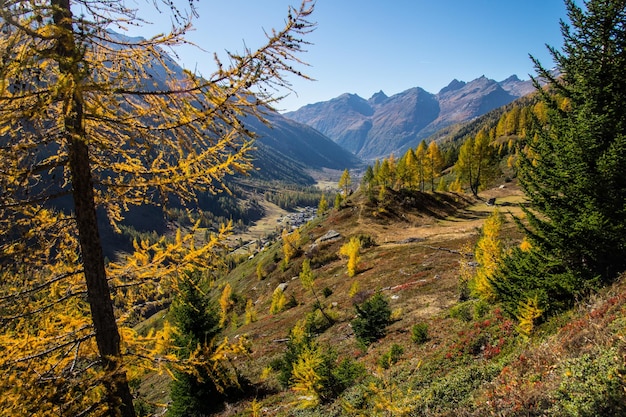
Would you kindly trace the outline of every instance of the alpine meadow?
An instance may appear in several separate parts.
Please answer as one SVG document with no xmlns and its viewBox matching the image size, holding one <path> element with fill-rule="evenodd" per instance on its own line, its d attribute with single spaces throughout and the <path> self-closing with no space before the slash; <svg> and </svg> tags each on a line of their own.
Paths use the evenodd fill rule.
<svg viewBox="0 0 626 417">
<path fill-rule="evenodd" d="M 581 417 L 626 416 L 626 0 L 564 0 L 560 47 L 547 45 L 548 64 L 531 52 L 528 60 L 535 73 L 527 82 L 513 75 L 499 82 L 483 76 L 468 82 L 455 79 L 434 95 L 417 86 L 389 96 L 380 90 L 366 100 L 351 92 L 281 113 L 277 109 L 303 80 L 325 88 L 325 72 L 314 82 L 316 41 L 324 45 L 325 21 L 338 5 L 308 0 L 286 8 L 281 28 L 261 31 L 261 46 L 212 56 L 214 69 L 183 70 L 177 48 L 195 47 L 200 57 L 212 42 L 195 42 L 194 28 L 226 23 L 246 35 L 249 22 L 238 6 L 257 10 L 257 3 L 229 2 L 229 21 L 222 4 L 185 0 L 59 0 L 0 1 L 0 372 L 0 416 L 217 417 L 426 416 Z M 166 17 L 168 30 L 151 37 L 130 36 L 151 24 L 146 16 Z M 471 8 L 490 7 L 510 22 L 510 37 L 521 23 L 504 3 Z M 387 33 L 369 51 L 388 66 L 385 78 L 403 77 L 379 50 Z M 358 58 L 358 44 L 337 65 L 336 79 Z M 366 1 L 350 12 L 355 24 L 376 8 Z M 434 20 L 439 6 L 417 8 Z M 260 21 L 275 4 L 269 1 L 253 20 Z M 447 25 L 468 5 L 454 5 Z M 416 72 L 435 63 L 424 58 Z M 345 41 L 368 42 L 346 33 Z M 402 13 L 416 12 L 415 5 L 406 5 Z M 387 16 L 375 16 L 382 29 Z M 429 42 L 446 44 L 434 34 Z"/>
</svg>

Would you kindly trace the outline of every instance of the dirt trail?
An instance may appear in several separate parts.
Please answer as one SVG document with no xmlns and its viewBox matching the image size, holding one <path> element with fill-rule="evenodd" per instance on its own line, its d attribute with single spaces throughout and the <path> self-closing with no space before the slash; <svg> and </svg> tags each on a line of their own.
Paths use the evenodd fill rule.
<svg viewBox="0 0 626 417">
<path fill-rule="evenodd" d="M 508 218 L 512 215 L 519 216 L 523 214 L 518 205 L 525 200 L 523 193 L 517 186 L 490 189 L 480 193 L 481 201 L 467 207 L 455 214 L 444 219 L 431 219 L 415 226 L 407 223 L 399 223 L 383 226 L 360 214 L 358 220 L 359 228 L 366 230 L 377 236 L 377 240 L 382 245 L 395 243 L 412 238 L 423 239 L 425 244 L 434 244 L 465 238 L 477 233 L 482 226 L 485 219 L 496 207 Z M 492 198 L 496 199 L 496 206 L 488 205 L 487 201 Z"/>
</svg>

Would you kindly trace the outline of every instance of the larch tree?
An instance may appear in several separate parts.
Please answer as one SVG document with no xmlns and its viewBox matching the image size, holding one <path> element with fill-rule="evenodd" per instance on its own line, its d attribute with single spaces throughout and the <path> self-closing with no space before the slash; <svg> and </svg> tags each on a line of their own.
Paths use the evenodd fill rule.
<svg viewBox="0 0 626 417">
<path fill-rule="evenodd" d="M 197 268 L 211 271 L 219 261 L 225 228 L 203 245 L 197 247 L 193 229 L 156 242 L 136 241 L 133 252 L 111 263 L 105 263 L 97 214 L 103 212 L 115 228 L 130 208 L 147 204 L 166 205 L 171 201 L 193 203 L 199 194 L 224 190 L 224 175 L 249 171 L 253 135 L 243 123 L 246 117 L 263 118 L 263 112 L 273 104 L 275 90 L 290 86 L 286 76 L 298 72 L 293 66 L 306 43 L 301 38 L 314 27 L 307 19 L 313 9 L 306 0 L 298 9 L 290 9 L 283 30 L 267 32 L 267 43 L 258 49 L 229 54 L 229 64 L 216 61 L 216 71 L 208 77 L 178 71 L 162 49 L 188 43 L 184 37 L 197 13 L 191 0 L 186 12 L 167 0 L 147 2 L 173 14 L 173 30 L 146 40 L 117 35 L 127 27 L 144 23 L 124 1 L 58 0 L 0 1 L 0 264 L 0 339 L 1 353 L 0 409 L 13 416 L 104 415 L 135 416 L 128 378 L 139 369 L 176 360 L 157 345 L 159 338 L 141 338 L 132 330 L 130 318 L 141 303 L 149 302 L 158 291 L 173 291 L 186 271 Z"/>
<path fill-rule="evenodd" d="M 431 187 L 431 192 L 435 192 L 435 184 L 434 186 L 435 179 L 441 175 L 441 171 L 444 166 L 444 161 L 443 156 L 436 142 L 432 141 L 429 145 L 427 149 L 426 160 L 427 163 L 426 176 L 430 181 Z"/>
<path fill-rule="evenodd" d="M 347 257 L 347 272 L 349 277 L 353 277 L 357 273 L 360 256 L 361 242 L 358 236 L 353 236 L 348 242 L 341 246 L 339 253 L 341 255 Z"/>
<path fill-rule="evenodd" d="M 409 148 L 403 156 L 398 163 L 397 170 L 398 182 L 400 182 L 402 186 L 411 189 L 416 185 L 418 174 L 418 169 L 416 157 L 413 149 Z"/>
<path fill-rule="evenodd" d="M 497 170 L 497 165 L 495 161 L 496 150 L 491 146 L 488 134 L 483 129 L 474 137 L 468 137 L 460 148 L 458 159 L 454 168 L 458 179 L 463 183 L 468 185 L 472 193 L 476 196 L 483 186 L 493 179 Z"/>
<path fill-rule="evenodd" d="M 424 140 L 418 146 L 415 151 L 416 165 L 418 186 L 420 191 L 425 191 L 425 187 L 427 168 L 427 150 Z"/>
<path fill-rule="evenodd" d="M 344 199 L 347 198 L 350 188 L 352 184 L 352 180 L 348 169 L 345 169 L 342 174 L 338 183 L 338 187 L 343 191 L 343 195 Z"/>
<path fill-rule="evenodd" d="M 328 211 L 328 202 L 326 198 L 324 193 L 321 194 L 320 200 L 318 204 L 317 213 L 318 216 L 322 216 L 324 214 Z"/>
<path fill-rule="evenodd" d="M 538 308 L 548 313 L 570 305 L 579 295 L 613 279 L 626 267 L 626 1 L 585 0 L 583 7 L 566 0 L 569 23 L 562 22 L 561 29 L 564 41 L 562 49 L 549 48 L 559 73 L 558 77 L 535 60 L 537 75 L 536 85 L 542 100 L 535 108 L 540 122 L 534 129 L 534 140 L 528 143 L 529 151 L 520 155 L 519 172 L 520 182 L 530 202 L 530 208 L 525 210 L 527 222 L 524 226 L 531 249 L 516 250 L 506 259 L 502 276 L 506 280 L 498 290 L 502 298 L 514 305 L 534 299 Z M 539 79 L 547 82 L 547 88 L 540 88 Z"/>
</svg>

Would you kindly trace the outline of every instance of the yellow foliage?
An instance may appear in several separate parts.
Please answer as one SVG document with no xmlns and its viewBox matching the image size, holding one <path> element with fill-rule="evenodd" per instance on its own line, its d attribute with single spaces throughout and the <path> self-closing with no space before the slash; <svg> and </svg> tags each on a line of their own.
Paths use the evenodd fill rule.
<svg viewBox="0 0 626 417">
<path fill-rule="evenodd" d="M 367 387 L 367 397 L 373 406 L 373 413 L 367 415 L 380 416 L 387 416 L 404 415 L 410 412 L 413 408 L 415 403 L 419 401 L 419 396 L 412 393 L 410 388 L 404 392 L 400 391 L 396 383 L 386 378 L 382 378 L 375 381 L 370 382 Z"/>
<path fill-rule="evenodd" d="M 524 252 L 529 252 L 532 248 L 532 244 L 528 241 L 526 237 L 524 237 L 524 238 L 520 244 L 520 250 Z"/>
<path fill-rule="evenodd" d="M 296 255 L 300 247 L 300 233 L 298 228 L 290 233 L 285 230 L 283 230 L 282 234 L 283 248 L 284 262 L 286 266 L 292 258 Z"/>
<path fill-rule="evenodd" d="M 259 376 L 260 381 L 265 381 L 269 379 L 274 373 L 274 371 L 271 366 L 268 366 L 262 369 L 260 377 Z"/>
<path fill-rule="evenodd" d="M 222 266 L 227 228 L 223 228 L 205 244 L 197 244 L 198 224 L 157 241 L 136 240 L 132 251 L 107 264 L 102 254 L 94 212 L 102 210 L 117 231 L 126 213 L 133 207 L 148 205 L 167 206 L 168 200 L 192 203 L 200 195 L 225 189 L 224 176 L 250 170 L 253 134 L 240 122 L 246 118 L 263 119 L 263 111 L 275 101 L 264 86 L 288 86 L 285 75 L 298 72 L 292 67 L 303 42 L 298 40 L 311 29 L 309 4 L 290 12 L 283 29 L 269 32 L 267 44 L 218 64 L 214 73 L 199 75 L 174 71 L 162 51 L 184 43 L 195 12 L 180 11 L 170 31 L 147 40 L 119 37 L 107 29 L 138 20 L 130 2 L 77 0 L 70 2 L 3 2 L 0 13 L 3 30 L 0 43 L 0 98 L 2 102 L 0 162 L 0 259 L 11 259 L 0 272 L 1 349 L 0 414 L 9 416 L 110 415 L 113 407 L 122 414 L 119 395 L 128 389 L 126 375 L 136 376 L 144 369 L 170 370 L 162 364 L 179 365 L 169 350 L 170 327 L 144 337 L 131 329 L 144 309 L 164 304 L 176 291 L 181 276 L 194 268 L 216 273 Z M 155 64 L 163 65 L 163 83 L 156 88 L 150 86 Z M 70 201 L 83 202 L 67 209 L 67 214 L 50 209 Z"/>
<path fill-rule="evenodd" d="M 502 243 L 499 237 L 503 222 L 503 218 L 497 207 L 490 216 L 486 219 L 482 229 L 482 237 L 478 240 L 475 252 L 475 258 L 478 265 L 474 278 L 471 282 L 474 291 L 482 298 L 486 300 L 493 300 L 496 294 L 492 285 L 491 281 L 501 264 L 503 256 L 503 248 Z"/>
<path fill-rule="evenodd" d="M 448 187 L 448 191 L 453 192 L 459 193 L 463 192 L 462 184 L 461 181 L 460 177 L 457 177 Z"/>
<path fill-rule="evenodd" d="M 348 294 L 350 298 L 353 298 L 360 290 L 360 285 L 358 281 L 354 281 L 351 285 L 350 289 Z"/>
<path fill-rule="evenodd" d="M 397 321 L 402 319 L 404 312 L 404 310 L 400 307 L 398 308 L 397 308 L 392 311 L 390 319 L 393 321 Z"/>
<path fill-rule="evenodd" d="M 279 313 L 283 311 L 287 302 L 287 300 L 283 290 L 278 286 L 274 291 L 272 297 L 270 309 L 270 314 L 275 314 Z"/>
<path fill-rule="evenodd" d="M 338 183 L 338 187 L 343 190 L 343 195 L 344 199 L 347 198 L 350 186 L 352 182 L 350 174 L 348 169 L 345 169 L 343 172 L 341 177 Z"/>
<path fill-rule="evenodd" d="M 302 265 L 302 270 L 299 274 L 299 278 L 303 288 L 307 290 L 312 291 L 314 287 L 314 276 L 312 272 L 310 267 L 310 263 L 309 259 L 305 259 Z"/>
<path fill-rule="evenodd" d="M 527 298 L 526 302 L 520 301 L 516 318 L 518 319 L 519 323 L 517 328 L 520 333 L 526 336 L 530 336 L 534 329 L 535 320 L 541 317 L 543 310 L 539 306 L 538 298 L 536 296 L 532 298 Z"/>
<path fill-rule="evenodd" d="M 317 347 L 307 347 L 298 357 L 297 361 L 293 364 L 292 375 L 293 384 L 291 389 L 299 395 L 300 407 L 305 408 L 316 407 L 320 402 L 320 396 L 319 394 L 323 387 L 321 383 L 322 378 L 317 371 L 323 363 L 323 356 L 321 350 Z"/>
<path fill-rule="evenodd" d="M 350 239 L 350 241 L 345 244 L 341 247 L 339 253 L 339 254 L 348 258 L 347 267 L 347 272 L 349 277 L 353 277 L 357 272 L 358 264 L 360 260 L 360 253 L 361 243 L 359 238 L 355 236 Z"/>
<path fill-rule="evenodd" d="M 262 280 L 265 278 L 264 267 L 264 263 L 260 261 L 257 263 L 256 270 L 257 279 Z"/>
<path fill-rule="evenodd" d="M 509 155 L 509 156 L 507 159 L 507 167 L 509 168 L 513 168 L 516 166 L 517 160 L 516 156 L 514 155 Z"/>
<path fill-rule="evenodd" d="M 244 325 L 245 324 L 249 324 L 257 321 L 257 313 L 256 308 L 252 299 L 248 299 L 246 304 Z"/>
<path fill-rule="evenodd" d="M 294 345 L 300 345 L 304 344 L 307 337 L 307 324 L 306 319 L 299 319 L 296 323 L 290 332 L 290 338 Z"/>
<path fill-rule="evenodd" d="M 255 397 L 250 404 L 250 417 L 261 417 L 262 413 L 262 405 Z"/>
<path fill-rule="evenodd" d="M 220 319 L 219 324 L 222 328 L 224 326 L 228 318 L 228 314 L 233 305 L 232 294 L 232 288 L 229 283 L 226 283 L 223 290 L 219 301 L 220 307 Z"/>
</svg>

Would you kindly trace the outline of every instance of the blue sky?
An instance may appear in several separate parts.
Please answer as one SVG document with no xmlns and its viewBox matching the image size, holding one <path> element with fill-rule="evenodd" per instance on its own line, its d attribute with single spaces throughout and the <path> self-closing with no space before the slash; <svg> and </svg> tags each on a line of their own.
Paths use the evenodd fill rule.
<svg viewBox="0 0 626 417">
<path fill-rule="evenodd" d="M 313 43 L 302 57 L 310 66 L 303 71 L 317 80 L 312 82 L 293 78 L 292 82 L 297 94 L 292 94 L 277 105 L 280 110 L 294 110 L 306 104 L 328 100 L 346 92 L 355 93 L 365 98 L 380 90 L 390 95 L 418 86 L 434 94 L 454 79 L 470 81 L 482 75 L 500 81 L 515 73 L 524 80 L 535 71 L 527 54 L 538 57 L 544 66 L 551 67 L 552 62 L 544 44 L 560 47 L 562 42 L 558 20 L 566 18 L 563 0 L 318 0 L 311 20 L 317 22 L 317 29 L 306 38 Z M 207 52 L 191 48 L 179 49 L 179 62 L 185 67 L 206 75 L 214 71 L 212 52 L 223 54 L 224 50 L 241 51 L 244 43 L 251 48 L 259 47 L 264 40 L 263 29 L 281 28 L 289 5 L 299 5 L 299 0 L 201 0 L 198 7 L 199 16 L 195 21 L 195 30 L 187 36 Z M 139 15 L 155 23 L 133 31 L 127 34 L 148 36 L 166 30 L 169 20 L 167 16 L 143 11 Z M 189 0 L 174 0 L 183 6 Z"/>
</svg>

